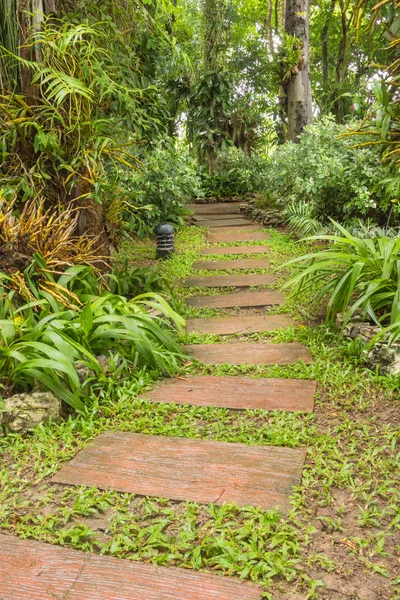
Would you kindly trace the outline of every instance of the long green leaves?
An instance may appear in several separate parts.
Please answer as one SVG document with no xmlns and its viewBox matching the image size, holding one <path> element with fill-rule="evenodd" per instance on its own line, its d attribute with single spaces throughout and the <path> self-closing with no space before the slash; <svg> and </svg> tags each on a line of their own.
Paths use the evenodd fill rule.
<svg viewBox="0 0 400 600">
<path fill-rule="evenodd" d="M 110 353 L 122 356 L 127 363 L 133 366 L 143 365 L 171 374 L 175 372 L 185 353 L 173 337 L 171 323 L 180 329 L 185 322 L 159 294 L 150 293 L 142 294 L 130 300 L 124 297 L 110 293 L 104 288 L 105 280 L 99 283 L 90 267 L 73 266 L 56 282 L 50 273 L 49 278 L 57 287 L 59 299 L 36 288 L 33 270 L 27 270 L 27 290 L 37 300 L 18 306 L 15 302 L 16 295 L 14 291 L 7 292 L 4 288 L 0 289 L 0 382 L 9 394 L 14 389 L 31 389 L 37 380 L 76 410 L 84 409 L 86 384 L 82 384 L 78 377 L 75 365 L 76 361 L 84 362 L 99 381 L 104 376 L 96 356 Z M 80 306 L 66 308 L 61 299 L 73 294 Z M 39 256 L 34 258 L 37 264 L 46 270 L 46 264 Z M 3 280 L 7 285 L 9 278 L 3 275 Z"/>
<path fill-rule="evenodd" d="M 285 286 L 297 286 L 296 294 L 307 288 L 320 289 L 321 297 L 329 296 L 327 308 L 327 318 L 331 319 L 339 312 L 344 312 L 344 325 L 348 322 L 356 310 L 361 310 L 364 318 L 368 316 L 379 325 L 393 324 L 400 321 L 400 238 L 379 237 L 372 239 L 362 239 L 352 235 L 342 226 L 333 221 L 333 225 L 338 230 L 339 235 L 314 236 L 306 239 L 321 242 L 328 242 L 329 246 L 318 252 L 311 253 L 290 261 L 287 265 L 302 264 L 301 270 Z"/>
</svg>

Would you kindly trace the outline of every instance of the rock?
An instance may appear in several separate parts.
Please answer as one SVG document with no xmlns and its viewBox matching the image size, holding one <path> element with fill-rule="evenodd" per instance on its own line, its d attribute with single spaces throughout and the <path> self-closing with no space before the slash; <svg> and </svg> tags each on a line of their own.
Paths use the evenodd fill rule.
<svg viewBox="0 0 400 600">
<path fill-rule="evenodd" d="M 80 361 L 76 361 L 74 365 L 80 381 L 82 383 L 88 378 L 92 377 L 96 374 L 94 370 L 89 368 L 84 362 Z M 110 359 L 106 355 L 103 354 L 96 356 L 102 370 L 105 375 L 111 375 L 112 371 Z"/>
<path fill-rule="evenodd" d="M 111 366 L 110 358 L 105 355 L 106 354 L 103 354 L 96 356 L 102 370 L 105 375 L 110 375 L 112 371 Z"/>
<path fill-rule="evenodd" d="M 80 361 L 75 361 L 74 365 L 80 382 L 83 383 L 86 379 L 90 377 L 94 377 L 95 373 L 94 371 L 87 366 L 84 362 Z"/>
<path fill-rule="evenodd" d="M 0 422 L 6 425 L 11 432 L 23 433 L 35 427 L 40 423 L 51 419 L 56 420 L 60 418 L 61 403 L 59 399 L 50 392 L 37 392 L 18 394 L 12 396 L 4 400 L 5 407 L 4 412 L 0 413 Z"/>
<path fill-rule="evenodd" d="M 255 207 L 249 202 L 247 206 L 240 206 L 240 210 L 247 216 L 254 220 L 259 222 L 266 226 L 273 227 L 280 227 L 283 223 L 283 215 L 279 210 L 275 209 L 264 209 Z"/>
</svg>

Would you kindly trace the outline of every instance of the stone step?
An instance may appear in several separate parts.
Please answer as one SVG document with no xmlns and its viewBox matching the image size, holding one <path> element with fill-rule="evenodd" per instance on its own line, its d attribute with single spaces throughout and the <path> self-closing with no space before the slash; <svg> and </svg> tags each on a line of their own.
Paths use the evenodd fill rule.
<svg viewBox="0 0 400 600">
<path fill-rule="evenodd" d="M 228 219 L 224 218 L 218 219 L 209 219 L 199 220 L 194 223 L 196 226 L 209 227 L 211 228 L 228 227 L 232 228 L 240 226 L 248 225 L 252 224 L 250 220 L 239 217 L 232 219 Z"/>
<path fill-rule="evenodd" d="M 289 315 L 255 315 L 253 316 L 242 316 L 220 317 L 209 318 L 189 319 L 186 322 L 186 331 L 190 333 L 193 332 L 208 334 L 226 335 L 233 334 L 246 334 L 270 331 L 281 328 L 285 328 L 296 325 L 293 320 Z"/>
<path fill-rule="evenodd" d="M 312 412 L 314 408 L 314 400 L 317 384 L 315 380 L 272 379 L 224 376 L 190 376 L 184 379 L 180 378 L 165 379 L 158 384 L 153 391 L 144 394 L 149 401 L 202 406 L 224 407 L 234 409 L 248 409 L 279 410 L 291 412 Z"/>
<path fill-rule="evenodd" d="M 188 345 L 185 348 L 188 354 L 198 361 L 206 364 L 265 365 L 278 365 L 291 364 L 298 361 L 302 361 L 307 364 L 312 362 L 312 357 L 308 349 L 297 343 L 280 343 L 276 344 L 268 343 L 257 343 L 239 342 L 237 343 L 228 343 Z"/>
<path fill-rule="evenodd" d="M 232 227 L 226 226 L 220 227 L 216 229 L 211 229 L 208 235 L 210 236 L 214 234 L 232 234 L 258 232 L 262 232 L 265 227 L 252 223 L 247 225 L 243 225 L 239 227 Z M 237 240 L 232 240 L 235 241 Z"/>
<path fill-rule="evenodd" d="M 185 283 L 185 287 L 206 287 L 210 288 L 229 287 L 240 287 L 259 286 L 272 285 L 276 282 L 274 276 L 269 274 L 261 274 L 261 275 L 250 273 L 251 274 L 235 275 L 227 275 L 207 276 L 189 277 Z"/>
<path fill-rule="evenodd" d="M 231 260 L 214 260 L 196 261 L 193 265 L 193 270 L 232 270 L 237 269 L 241 270 L 254 269 L 263 269 L 267 268 L 271 265 L 267 259 L 233 259 Z"/>
<path fill-rule="evenodd" d="M 204 296 L 193 296 L 186 299 L 186 304 L 193 307 L 225 308 L 240 307 L 252 307 L 278 305 L 283 303 L 284 299 L 281 293 L 275 290 L 270 290 L 266 291 L 241 291 L 222 295 Z"/>
<path fill-rule="evenodd" d="M 219 255 L 223 254 L 230 255 L 235 255 L 258 254 L 266 254 L 270 251 L 268 247 L 260 245 L 256 245 L 252 246 L 246 246 L 224 247 L 215 247 L 203 248 L 200 252 L 201 255 Z"/>
<path fill-rule="evenodd" d="M 239 219 L 243 220 L 244 217 L 237 213 L 227 213 L 223 215 L 213 214 L 215 215 L 209 214 L 206 215 L 202 214 L 196 214 L 192 216 L 192 221 L 196 222 L 201 221 L 208 220 L 212 221 L 216 220 L 219 221 L 222 219 L 224 220 L 235 221 Z"/>
<path fill-rule="evenodd" d="M 207 241 L 211 243 L 236 242 L 256 241 L 261 240 L 267 239 L 271 236 L 267 232 L 259 231 L 233 231 L 224 232 L 219 229 L 216 231 L 208 234 Z"/>
<path fill-rule="evenodd" d="M 226 203 L 195 204 L 188 204 L 187 207 L 195 212 L 195 214 L 217 214 L 236 213 L 240 213 L 240 206 L 246 204 L 245 202 L 231 203 L 224 202 Z"/>
<path fill-rule="evenodd" d="M 76 485 L 95 486 L 102 489 L 110 489 L 122 492 L 194 502 L 221 504 L 234 502 L 241 506 L 248 505 L 258 506 L 265 510 L 279 507 L 283 510 L 288 508 L 289 496 L 292 486 L 299 484 L 306 451 L 302 448 L 293 449 L 220 442 L 110 431 L 100 434 L 59 471 L 53 478 L 53 482 Z"/>
<path fill-rule="evenodd" d="M 49 600 L 53 599 L 84 600 L 189 600 L 202 600 L 209 598 L 215 600 L 258 600 L 262 597 L 260 587 L 231 578 L 174 567 L 168 568 L 133 561 L 98 555 L 40 542 L 19 539 L 11 536 L 0 535 L 0 600 Z"/>
</svg>

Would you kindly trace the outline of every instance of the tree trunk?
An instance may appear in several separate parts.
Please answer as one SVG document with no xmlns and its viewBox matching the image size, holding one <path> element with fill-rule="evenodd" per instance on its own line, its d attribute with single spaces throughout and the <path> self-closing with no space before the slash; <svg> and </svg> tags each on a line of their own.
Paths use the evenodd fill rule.
<svg viewBox="0 0 400 600">
<path fill-rule="evenodd" d="M 301 40 L 302 44 L 302 55 L 298 65 L 293 69 L 287 85 L 288 107 L 288 140 L 298 143 L 300 134 L 303 132 L 306 125 L 312 122 L 312 104 L 311 87 L 309 67 L 309 0 L 287 0 L 286 7 L 285 23 L 286 33 Z"/>
<path fill-rule="evenodd" d="M 328 92 L 329 86 L 329 55 L 328 46 L 329 30 L 332 18 L 336 3 L 336 0 L 331 0 L 330 8 L 325 22 L 322 29 L 320 37 L 322 50 L 322 59 L 323 81 L 323 86 L 325 94 L 329 93 Z"/>
<path fill-rule="evenodd" d="M 344 3 L 343 0 L 339 0 L 339 4 L 341 12 L 341 35 L 339 48 L 336 65 L 336 88 L 334 93 L 335 98 L 333 111 L 335 115 L 335 119 L 338 124 L 343 123 L 343 103 L 341 97 L 340 98 L 341 92 L 342 84 L 345 79 L 347 70 L 347 62 L 346 58 L 347 50 L 348 23 L 347 18 L 348 2 Z"/>
</svg>

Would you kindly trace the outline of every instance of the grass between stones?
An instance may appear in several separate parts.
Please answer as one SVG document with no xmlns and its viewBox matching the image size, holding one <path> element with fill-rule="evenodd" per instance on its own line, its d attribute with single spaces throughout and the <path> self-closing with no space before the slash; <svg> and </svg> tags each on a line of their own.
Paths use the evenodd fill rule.
<svg viewBox="0 0 400 600">
<path fill-rule="evenodd" d="M 308 327 L 307 319 L 316 320 L 322 311 L 315 297 L 304 296 L 295 300 L 288 298 L 283 308 L 301 322 L 300 327 L 243 337 L 189 334 L 179 336 L 184 343 L 206 343 L 243 339 L 281 342 L 298 341 L 308 346 L 316 359 L 310 366 L 299 363 L 282 367 L 206 366 L 188 362 L 181 373 L 226 375 L 245 374 L 254 377 L 315 378 L 319 382 L 314 415 L 257 411 L 233 411 L 229 409 L 152 404 L 137 395 L 150 388 L 157 374 L 143 371 L 132 372 L 123 379 L 110 377 L 107 386 L 93 390 L 90 411 L 61 422 L 38 426 L 30 436 L 8 435 L 0 440 L 1 479 L 0 528 L 23 538 L 31 538 L 122 558 L 206 570 L 253 580 L 264 585 L 266 599 L 295 600 L 321 598 L 400 599 L 400 524 L 399 381 L 363 370 L 360 345 L 345 341 L 325 324 Z M 309 448 L 301 485 L 292 495 L 290 513 L 284 516 L 276 512 L 225 505 L 221 507 L 157 499 L 86 488 L 72 488 L 49 483 L 50 476 L 98 433 L 107 429 L 254 444 Z M 159 266 L 173 284 L 172 296 L 175 307 L 188 317 L 234 314 L 235 310 L 195 310 L 185 306 L 184 300 L 191 292 L 209 294 L 215 290 L 198 288 L 194 291 L 182 288 L 183 279 L 193 273 L 190 268 L 204 242 L 204 229 L 187 228 L 178 234 L 176 255 Z M 266 242 L 272 269 L 305 250 L 305 244 L 295 244 L 288 236 L 273 232 Z M 125 247 L 122 255 L 132 260 L 151 261 L 154 254 L 153 244 L 146 242 Z M 288 271 L 276 273 L 278 287 L 288 278 Z M 268 312 L 284 312 L 280 306 Z"/>
</svg>

